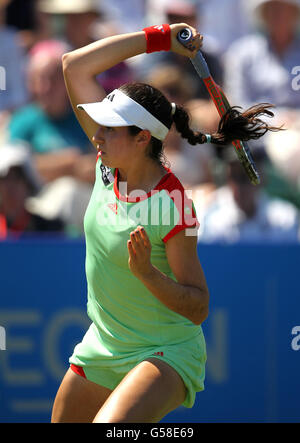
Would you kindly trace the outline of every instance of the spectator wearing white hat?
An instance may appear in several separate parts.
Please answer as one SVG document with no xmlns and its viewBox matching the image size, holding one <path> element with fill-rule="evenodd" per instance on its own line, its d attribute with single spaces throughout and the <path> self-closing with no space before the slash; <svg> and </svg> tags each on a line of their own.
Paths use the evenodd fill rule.
<svg viewBox="0 0 300 443">
<path fill-rule="evenodd" d="M 38 3 L 38 11 L 52 21 L 59 21 L 61 29 L 59 34 L 53 25 L 53 37 L 65 39 L 72 49 L 77 49 L 85 46 L 100 38 L 104 38 L 118 32 L 118 23 L 113 14 L 113 10 L 107 5 L 99 0 L 40 0 Z M 125 61 L 97 78 L 107 93 L 125 83 L 133 80 L 133 73 Z"/>
<path fill-rule="evenodd" d="M 45 14 L 50 18 L 56 17 L 56 20 L 59 16 L 63 23 L 63 27 L 62 31 L 69 44 L 75 49 L 90 43 L 94 40 L 93 35 L 93 27 L 101 15 L 101 10 L 99 5 L 99 1 L 95 0 L 40 0 L 38 3 L 38 11 L 39 11 Z"/>
<path fill-rule="evenodd" d="M 261 27 L 261 31 L 237 40 L 229 49 L 225 57 L 225 89 L 233 105 L 238 103 L 246 107 L 258 101 L 274 103 L 278 107 L 300 109 L 300 94 L 295 91 L 292 86 L 294 77 L 292 73 L 295 67 L 299 66 L 300 40 L 298 29 L 300 14 L 300 0 L 256 0 L 248 4 Z"/>
<path fill-rule="evenodd" d="M 19 238 L 30 233 L 37 232 L 47 232 L 52 231 L 61 232 L 64 227 L 60 219 L 56 218 L 51 218 L 47 219 L 37 214 L 32 214 L 26 206 L 26 202 L 29 197 L 36 194 L 41 186 L 41 182 L 33 164 L 30 152 L 25 145 L 6 145 L 0 147 L 0 240 L 4 240 L 8 238 Z"/>
<path fill-rule="evenodd" d="M 232 105 L 240 104 L 244 107 L 250 106 L 257 101 L 273 103 L 276 107 L 276 124 L 283 125 L 287 130 L 280 134 L 275 134 L 265 139 L 265 148 L 271 160 L 271 165 L 269 169 L 272 179 L 268 181 L 268 192 L 291 201 L 299 201 L 300 191 L 300 182 L 298 178 L 300 173 L 299 157 L 300 153 L 300 93 L 299 89 L 300 59 L 300 37 L 299 33 L 300 15 L 300 0 L 252 0 L 248 5 L 260 30 L 237 41 L 230 47 L 225 58 L 225 90 Z"/>
</svg>

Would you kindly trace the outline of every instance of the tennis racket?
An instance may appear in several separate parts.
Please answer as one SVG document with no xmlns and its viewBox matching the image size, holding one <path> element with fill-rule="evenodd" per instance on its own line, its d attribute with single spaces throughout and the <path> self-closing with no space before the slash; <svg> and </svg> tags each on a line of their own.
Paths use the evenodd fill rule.
<svg viewBox="0 0 300 443">
<path fill-rule="evenodd" d="M 209 94 L 213 101 L 221 117 L 223 116 L 230 107 L 228 100 L 221 88 L 221 87 L 216 84 L 211 74 L 205 59 L 200 50 L 199 50 L 194 58 L 190 58 L 191 61 L 195 69 L 199 76 L 203 81 Z M 260 178 L 248 145 L 244 141 L 236 140 L 232 142 L 238 158 L 245 170 L 252 183 L 256 185 L 260 183 Z M 178 41 L 184 46 L 188 46 L 193 37 L 192 32 L 189 28 L 183 28 L 177 35 Z"/>
</svg>

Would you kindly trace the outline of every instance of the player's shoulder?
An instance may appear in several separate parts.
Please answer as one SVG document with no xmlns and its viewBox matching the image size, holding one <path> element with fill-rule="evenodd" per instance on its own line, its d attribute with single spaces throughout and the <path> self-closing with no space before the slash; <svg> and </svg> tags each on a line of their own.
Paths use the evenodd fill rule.
<svg viewBox="0 0 300 443">
<path fill-rule="evenodd" d="M 185 188 L 180 179 L 169 169 L 168 172 L 160 183 L 160 196 L 162 195 L 166 198 L 161 200 L 166 203 L 165 208 L 168 208 L 167 212 L 175 210 L 177 216 L 181 224 L 184 219 L 187 227 L 192 226 L 197 222 L 198 225 L 195 207 L 192 198 L 192 192 Z"/>
<path fill-rule="evenodd" d="M 183 194 L 185 193 L 185 189 L 182 183 L 179 178 L 175 175 L 171 169 L 167 168 L 165 168 L 166 170 L 166 174 L 164 175 L 157 188 L 161 191 L 166 191 L 170 193 L 177 190 L 178 191 Z"/>
<path fill-rule="evenodd" d="M 181 213 L 188 208 L 190 212 L 194 214 L 195 210 L 192 198 L 192 192 L 185 188 L 180 179 L 168 168 L 168 171 L 158 185 L 155 190 L 153 197 L 158 192 L 159 199 L 166 203 L 165 207 L 170 209 L 176 207 L 179 212 Z"/>
</svg>

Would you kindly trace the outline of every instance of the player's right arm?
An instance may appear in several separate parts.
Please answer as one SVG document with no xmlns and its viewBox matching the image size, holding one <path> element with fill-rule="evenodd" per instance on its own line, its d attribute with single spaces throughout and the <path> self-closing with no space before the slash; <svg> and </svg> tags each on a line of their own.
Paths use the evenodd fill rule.
<svg viewBox="0 0 300 443">
<path fill-rule="evenodd" d="M 87 114 L 80 112 L 77 108 L 77 104 L 82 103 L 89 103 L 102 100 L 105 94 L 104 91 L 96 80 L 96 76 L 123 61 L 129 58 L 147 52 L 146 40 L 144 31 L 134 33 L 122 34 L 102 39 L 91 44 L 63 55 L 63 69 L 66 86 L 71 104 L 75 114 L 84 131 L 92 143 L 92 137 L 96 133 L 98 126 Z M 197 47 L 193 50 L 186 49 L 177 41 L 176 37 L 179 30 L 189 25 L 183 24 L 171 25 L 171 50 L 185 56 L 192 57 L 196 52 Z M 192 28 L 194 34 L 196 34 L 195 30 Z"/>
<path fill-rule="evenodd" d="M 106 94 L 96 79 L 96 76 L 114 66 L 123 60 L 146 51 L 146 42 L 144 32 L 139 33 L 119 35 L 103 39 L 81 48 L 63 55 L 63 69 L 66 87 L 73 110 L 78 120 L 89 139 L 93 142 L 92 138 L 98 129 L 98 125 L 89 117 L 87 113 L 80 112 L 77 108 L 78 103 L 87 103 L 101 101 Z"/>
</svg>

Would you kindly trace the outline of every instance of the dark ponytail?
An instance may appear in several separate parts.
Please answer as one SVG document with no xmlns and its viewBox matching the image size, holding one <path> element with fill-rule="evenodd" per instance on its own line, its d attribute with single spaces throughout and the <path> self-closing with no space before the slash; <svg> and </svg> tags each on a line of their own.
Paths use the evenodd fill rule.
<svg viewBox="0 0 300 443">
<path fill-rule="evenodd" d="M 194 132 L 190 127 L 190 118 L 188 114 L 185 109 L 181 106 L 177 105 L 173 118 L 174 123 L 177 130 L 183 138 L 187 140 L 189 144 L 194 145 L 206 143 L 207 140 L 205 134 L 198 132 Z"/>
<path fill-rule="evenodd" d="M 200 132 L 194 132 L 190 127 L 190 118 L 184 107 L 178 105 L 174 108 L 167 98 L 157 89 L 151 85 L 135 82 L 123 85 L 119 89 L 141 105 L 146 109 L 169 129 L 170 129 L 173 123 L 180 135 L 192 145 L 207 143 L 208 139 L 206 135 Z M 268 131 L 278 131 L 283 128 L 272 127 L 258 117 L 263 116 L 274 117 L 274 113 L 269 110 L 275 106 L 267 103 L 261 103 L 250 108 L 243 112 L 239 111 L 240 107 L 232 107 L 228 109 L 226 113 L 220 120 L 217 131 L 209 136 L 209 140 L 212 144 L 219 145 L 226 145 L 235 140 L 245 141 L 262 137 Z M 161 163 L 165 163 L 165 158 L 163 152 L 163 142 L 152 136 L 148 152 L 149 157 Z M 141 129 L 132 125 L 129 130 L 132 135 L 136 135 Z"/>
<path fill-rule="evenodd" d="M 274 117 L 274 113 L 269 110 L 275 106 L 267 103 L 261 103 L 250 108 L 243 112 L 238 111 L 239 107 L 233 107 L 229 108 L 224 116 L 220 120 L 217 131 L 211 135 L 210 142 L 217 145 L 225 145 L 235 140 L 247 141 L 253 139 L 257 139 L 263 136 L 267 131 L 280 131 L 282 128 L 271 126 L 258 117 L 263 116 Z M 173 119 L 177 130 L 181 135 L 185 139 L 192 145 L 207 143 L 207 136 L 200 132 L 194 132 L 190 127 L 190 119 L 188 114 L 182 106 L 176 106 L 176 110 Z"/>
</svg>

